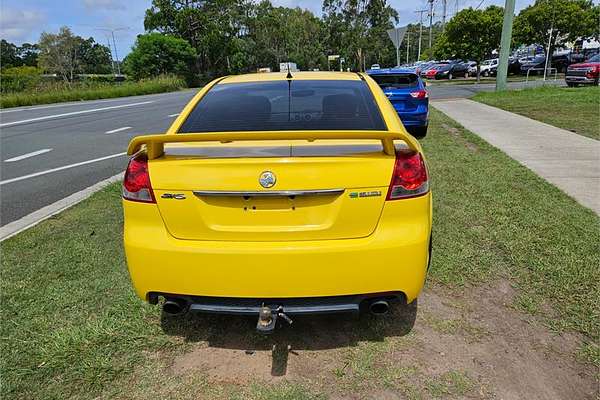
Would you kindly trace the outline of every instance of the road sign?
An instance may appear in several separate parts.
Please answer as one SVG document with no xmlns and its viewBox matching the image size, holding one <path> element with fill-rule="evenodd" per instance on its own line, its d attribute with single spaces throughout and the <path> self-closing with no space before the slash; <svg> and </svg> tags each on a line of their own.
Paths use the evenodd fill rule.
<svg viewBox="0 0 600 400">
<path fill-rule="evenodd" d="M 393 43 L 396 49 L 399 49 L 405 34 L 408 27 L 406 26 L 404 27 L 395 28 L 387 30 L 388 35 Z"/>
<path fill-rule="evenodd" d="M 329 55 L 328 57 L 328 61 L 334 61 L 338 59 L 339 57 L 340 59 L 340 55 Z"/>
<path fill-rule="evenodd" d="M 409 26 L 395 28 L 387 30 L 388 35 L 393 43 L 396 50 L 397 66 L 399 66 L 400 62 L 399 49 L 408 27 Z"/>
</svg>

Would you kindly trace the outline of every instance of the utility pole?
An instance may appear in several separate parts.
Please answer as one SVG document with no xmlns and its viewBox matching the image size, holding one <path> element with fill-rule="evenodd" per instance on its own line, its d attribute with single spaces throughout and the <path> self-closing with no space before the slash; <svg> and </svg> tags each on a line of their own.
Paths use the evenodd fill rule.
<svg viewBox="0 0 600 400">
<path fill-rule="evenodd" d="M 447 12 L 447 0 L 442 0 L 443 11 L 442 14 L 442 31 L 446 30 L 445 29 L 446 20 Z"/>
<path fill-rule="evenodd" d="M 502 91 L 506 90 L 507 86 L 508 59 L 509 57 L 514 13 L 515 5 L 515 0 L 505 0 L 504 16 L 501 39 L 500 48 L 499 61 L 497 70 L 496 85 L 496 91 Z"/>
<path fill-rule="evenodd" d="M 429 4 L 429 48 L 433 47 L 432 46 L 432 30 L 433 10 L 433 6 L 434 0 L 428 0 Z"/>
<path fill-rule="evenodd" d="M 407 30 L 406 34 L 407 38 L 407 47 L 406 62 L 408 65 L 409 61 L 410 43 L 410 32 Z"/>
<path fill-rule="evenodd" d="M 429 11 L 426 9 L 424 10 L 418 10 L 414 12 L 419 13 L 419 35 L 418 52 L 417 61 L 419 61 L 421 56 L 422 37 L 423 25 L 423 13 Z"/>
</svg>

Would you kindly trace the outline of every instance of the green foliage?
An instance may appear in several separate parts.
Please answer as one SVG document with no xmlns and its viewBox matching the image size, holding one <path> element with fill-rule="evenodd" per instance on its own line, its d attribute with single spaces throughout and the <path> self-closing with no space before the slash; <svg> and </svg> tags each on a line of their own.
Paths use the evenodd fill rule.
<svg viewBox="0 0 600 400">
<path fill-rule="evenodd" d="M 493 50 L 498 48 L 502 29 L 503 11 L 502 7 L 491 6 L 483 10 L 470 8 L 464 9 L 459 12 L 447 23 L 445 31 L 441 39 L 437 42 L 435 47 L 436 51 L 435 54 L 437 58 L 457 58 L 479 62 L 487 58 Z"/>
<path fill-rule="evenodd" d="M 550 29 L 552 29 L 552 39 L 550 43 L 550 50 L 567 42 L 574 42 L 578 37 L 598 36 L 598 23 L 600 15 L 600 5 L 594 5 L 591 0 L 536 0 L 534 4 L 523 9 L 515 19 L 513 33 L 516 42 L 520 44 L 541 44 L 547 49 Z"/>
<path fill-rule="evenodd" d="M 17 46 L 1 38 L 0 43 L 0 65 L 1 69 L 14 67 L 20 65 L 18 60 L 17 53 Z"/>
<path fill-rule="evenodd" d="M 190 82 L 193 78 L 193 74 L 191 73 L 196 56 L 196 52 L 186 40 L 169 35 L 165 35 L 158 33 L 151 33 L 149 34 L 139 35 L 131 52 L 124 60 L 125 71 L 134 79 L 138 79 L 147 78 L 164 74 L 173 74 L 184 77 Z"/>
<path fill-rule="evenodd" d="M 61 82 L 43 82 L 30 91 L 3 94 L 0 100 L 0 107 L 3 108 L 70 101 L 89 100 L 148 94 L 173 91 L 182 89 L 187 86 L 185 81 L 180 78 L 169 76 L 160 76 L 152 79 L 146 79 L 136 82 L 127 82 L 119 84 L 97 82 L 107 78 L 99 78 L 87 77 L 80 82 L 69 83 Z"/>
<path fill-rule="evenodd" d="M 93 38 L 83 39 L 82 37 L 74 35 L 68 27 L 62 27 L 57 34 L 42 32 L 38 46 L 40 51 L 38 59 L 39 66 L 45 71 L 52 74 L 56 74 L 61 78 L 67 82 L 72 82 L 78 73 L 108 73 L 112 71 L 111 65 L 111 56 L 110 49 L 103 45 L 96 43 Z"/>
<path fill-rule="evenodd" d="M 384 0 L 324 0 L 323 5 L 324 21 L 331 35 L 328 42 L 328 49 L 334 54 L 339 54 L 346 57 L 346 67 L 355 70 L 364 70 L 368 64 L 375 63 L 390 64 L 395 65 L 395 50 L 385 31 L 393 27 L 393 22 L 398 22 L 398 13 Z"/>
<path fill-rule="evenodd" d="M 39 68 L 30 66 L 21 66 L 19 67 L 14 67 L 3 69 L 0 77 L 1 83 L 0 88 L 0 92 L 4 93 L 11 92 L 19 92 L 34 88 L 41 82 L 41 71 Z"/>
</svg>

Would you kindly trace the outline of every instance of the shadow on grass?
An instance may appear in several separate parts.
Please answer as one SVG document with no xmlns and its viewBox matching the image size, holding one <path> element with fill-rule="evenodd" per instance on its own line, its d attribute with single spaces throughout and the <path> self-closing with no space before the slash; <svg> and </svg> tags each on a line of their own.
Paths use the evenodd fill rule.
<svg viewBox="0 0 600 400">
<path fill-rule="evenodd" d="M 324 350 L 356 346 L 358 342 L 383 342 L 385 338 L 405 336 L 411 331 L 415 323 L 418 305 L 416 300 L 409 305 L 395 304 L 390 308 L 390 312 L 383 316 L 375 316 L 365 313 L 358 315 L 338 314 L 296 317 L 290 326 L 284 321 L 279 320 L 277 329 L 270 335 L 259 334 L 255 330 L 257 318 L 222 315 L 198 314 L 188 314 L 175 317 L 162 313 L 161 320 L 161 327 L 164 333 L 168 335 L 183 337 L 186 342 L 206 342 L 209 347 L 237 350 L 244 350 L 248 352 L 270 350 L 272 357 L 271 376 L 282 376 L 286 374 L 289 353 L 298 350 Z"/>
</svg>

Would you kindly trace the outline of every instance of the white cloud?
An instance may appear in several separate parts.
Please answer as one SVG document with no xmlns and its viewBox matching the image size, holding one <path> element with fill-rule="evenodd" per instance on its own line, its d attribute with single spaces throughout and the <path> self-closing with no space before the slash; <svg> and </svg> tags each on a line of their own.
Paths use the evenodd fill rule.
<svg viewBox="0 0 600 400">
<path fill-rule="evenodd" d="M 122 1 L 118 0 L 83 0 L 85 7 L 89 9 L 100 10 L 98 9 L 105 10 L 125 10 L 126 8 Z"/>
<path fill-rule="evenodd" d="M 0 37 L 8 41 L 20 43 L 29 40 L 36 40 L 30 36 L 32 31 L 38 28 L 41 23 L 45 21 L 45 17 L 40 11 L 19 10 L 3 7 L 0 13 Z"/>
</svg>

